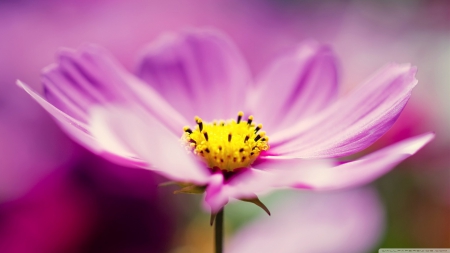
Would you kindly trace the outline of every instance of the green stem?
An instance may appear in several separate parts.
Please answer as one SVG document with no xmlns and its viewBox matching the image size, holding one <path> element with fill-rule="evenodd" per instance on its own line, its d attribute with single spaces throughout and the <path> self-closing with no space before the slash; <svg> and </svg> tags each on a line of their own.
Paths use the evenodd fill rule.
<svg viewBox="0 0 450 253">
<path fill-rule="evenodd" d="M 215 253 L 222 253 L 223 251 L 223 226 L 224 212 L 224 208 L 222 208 L 217 215 L 215 221 Z"/>
</svg>

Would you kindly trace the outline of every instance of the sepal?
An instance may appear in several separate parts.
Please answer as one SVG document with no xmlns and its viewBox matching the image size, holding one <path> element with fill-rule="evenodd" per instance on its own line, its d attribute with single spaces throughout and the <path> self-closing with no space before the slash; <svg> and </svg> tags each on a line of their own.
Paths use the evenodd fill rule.
<svg viewBox="0 0 450 253">
<path fill-rule="evenodd" d="M 185 186 L 178 190 L 174 191 L 174 194 L 179 194 L 183 193 L 184 194 L 203 194 L 205 191 L 206 187 L 204 186 L 199 186 L 191 184 L 187 186 Z"/>
<path fill-rule="evenodd" d="M 262 209 L 270 216 L 271 214 L 269 210 L 259 199 L 255 194 L 254 197 L 250 198 L 244 198 L 238 199 L 245 202 L 249 202 L 254 204 L 261 208 Z"/>
</svg>

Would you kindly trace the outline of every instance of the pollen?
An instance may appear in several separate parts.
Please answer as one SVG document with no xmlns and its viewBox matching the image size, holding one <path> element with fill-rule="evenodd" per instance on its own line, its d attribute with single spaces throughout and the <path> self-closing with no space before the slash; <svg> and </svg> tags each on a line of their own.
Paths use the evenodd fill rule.
<svg viewBox="0 0 450 253">
<path fill-rule="evenodd" d="M 196 126 L 192 130 L 189 126 L 184 127 L 184 133 L 182 138 L 186 145 L 187 149 L 199 157 L 206 163 L 209 168 L 217 168 L 227 171 L 232 171 L 238 168 L 245 168 L 252 164 L 260 154 L 261 152 L 269 149 L 269 139 L 265 132 L 261 131 L 262 125 L 253 123 L 253 116 L 249 116 L 246 121 L 242 119 L 244 115 L 243 112 L 239 112 L 236 120 L 222 121 L 204 122 L 200 117 L 195 117 Z"/>
</svg>

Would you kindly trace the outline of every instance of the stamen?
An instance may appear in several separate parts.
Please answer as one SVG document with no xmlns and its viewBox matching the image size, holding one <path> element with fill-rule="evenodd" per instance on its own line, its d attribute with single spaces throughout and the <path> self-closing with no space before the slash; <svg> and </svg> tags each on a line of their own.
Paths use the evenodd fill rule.
<svg viewBox="0 0 450 253">
<path fill-rule="evenodd" d="M 200 133 L 203 129 L 203 124 L 202 120 L 198 117 L 196 115 L 195 120 L 199 127 L 200 131 Z"/>
<path fill-rule="evenodd" d="M 227 171 L 232 171 L 238 168 L 245 168 L 251 165 L 257 159 L 261 152 L 269 149 L 268 138 L 262 130 L 262 124 L 253 124 L 253 116 L 249 116 L 246 124 L 242 122 L 244 112 L 239 112 L 237 120 L 230 120 L 226 121 L 220 120 L 209 122 L 204 122 L 200 117 L 195 117 L 195 121 L 197 125 L 195 128 L 183 127 L 183 139 L 186 143 L 186 148 L 191 151 L 204 161 L 207 166 L 212 169 L 216 168 Z"/>
<path fill-rule="evenodd" d="M 192 130 L 187 126 L 186 125 L 183 129 L 185 133 L 186 132 L 190 134 L 192 134 Z"/>
<path fill-rule="evenodd" d="M 247 124 L 250 125 L 251 125 L 252 122 L 254 118 L 253 119 L 253 115 L 251 115 L 248 117 Z"/>
<path fill-rule="evenodd" d="M 263 131 L 259 133 L 258 133 L 254 140 L 255 140 L 256 143 L 261 137 L 265 136 L 265 132 Z"/>
<path fill-rule="evenodd" d="M 237 124 L 239 124 L 243 116 L 244 115 L 242 111 L 241 110 L 238 114 L 237 120 Z"/>
<path fill-rule="evenodd" d="M 262 130 L 262 124 L 259 124 L 255 129 L 255 133 L 257 133 L 261 128 Z"/>
</svg>

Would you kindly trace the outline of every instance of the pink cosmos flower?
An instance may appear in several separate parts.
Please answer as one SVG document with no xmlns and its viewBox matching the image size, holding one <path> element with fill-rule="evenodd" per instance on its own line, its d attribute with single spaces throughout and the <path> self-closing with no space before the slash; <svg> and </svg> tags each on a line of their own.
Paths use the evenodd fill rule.
<svg viewBox="0 0 450 253">
<path fill-rule="evenodd" d="M 135 75 L 131 74 L 104 49 L 93 45 L 85 45 L 77 50 L 63 49 L 58 53 L 58 63 L 43 69 L 44 98 L 19 81 L 19 85 L 44 107 L 70 136 L 94 152 L 121 164 L 154 170 L 177 182 L 192 183 L 180 191 L 185 192 L 206 192 L 205 201 L 215 213 L 231 199 L 250 199 L 273 188 L 284 187 L 317 190 L 339 189 L 363 184 L 377 178 L 414 153 L 431 140 L 435 134 L 428 133 L 402 141 L 357 160 L 345 163 L 337 162 L 336 158 L 353 154 L 368 147 L 392 126 L 408 100 L 417 81 L 414 76 L 417 69 L 407 64 L 389 64 L 381 69 L 358 88 L 345 96 L 339 97 L 338 75 L 335 58 L 330 48 L 308 40 L 278 59 L 254 80 L 241 54 L 226 36 L 211 30 L 196 30 L 164 35 L 143 51 Z"/>
</svg>

